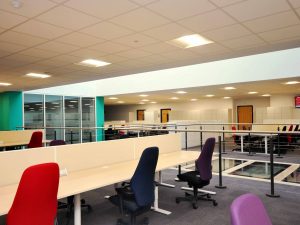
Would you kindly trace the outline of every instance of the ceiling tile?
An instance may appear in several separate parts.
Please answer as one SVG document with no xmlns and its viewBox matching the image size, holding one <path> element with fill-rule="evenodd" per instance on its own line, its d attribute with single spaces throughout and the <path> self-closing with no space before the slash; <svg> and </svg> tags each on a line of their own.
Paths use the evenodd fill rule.
<svg viewBox="0 0 300 225">
<path fill-rule="evenodd" d="M 131 47 L 120 44 L 112 42 L 105 42 L 89 47 L 89 49 L 91 49 L 96 50 L 102 52 L 110 53 L 110 54 L 119 52 L 124 51 L 130 49 L 130 48 Z"/>
<path fill-rule="evenodd" d="M 20 51 L 28 47 L 20 45 L 14 43 L 14 44 L 6 42 L 1 42 L 0 40 L 0 49 L 4 51 L 6 51 L 11 53 Z"/>
<path fill-rule="evenodd" d="M 298 26 L 292 26 L 285 28 L 275 30 L 261 33 L 259 35 L 265 40 L 269 42 L 277 41 L 282 39 L 293 38 L 291 37 L 296 37 L 300 36 L 300 25 L 296 25 Z"/>
<path fill-rule="evenodd" d="M 69 63 L 77 63 L 83 60 L 84 59 L 83 57 L 79 57 L 70 55 L 61 55 L 54 58 L 54 60 L 56 60 Z"/>
<path fill-rule="evenodd" d="M 137 4 L 142 5 L 146 5 L 150 3 L 158 1 L 159 0 L 131 0 L 131 1 L 136 3 Z"/>
<path fill-rule="evenodd" d="M 299 8 L 300 6 L 300 0 L 289 0 L 289 1 L 292 5 L 294 8 Z"/>
<path fill-rule="evenodd" d="M 11 53 L 7 51 L 0 49 L 0 57 L 2 57 L 10 55 Z"/>
<path fill-rule="evenodd" d="M 63 37 L 57 39 L 57 41 L 65 43 L 70 44 L 81 47 L 85 47 L 89 46 L 94 45 L 96 44 L 104 41 L 103 39 L 97 38 L 84 34 L 75 32 L 75 33 L 70 34 Z"/>
<path fill-rule="evenodd" d="M 147 56 L 153 54 L 142 50 L 137 49 L 133 49 L 131 50 L 118 53 L 117 54 L 117 55 L 128 58 L 133 59 Z"/>
<path fill-rule="evenodd" d="M 140 49 L 157 54 L 167 52 L 179 50 L 177 49 L 179 48 L 172 45 L 165 43 L 161 42 L 163 43 L 158 43 L 154 44 L 141 47 Z"/>
<path fill-rule="evenodd" d="M 171 61 L 170 60 L 160 55 L 156 54 L 154 55 L 152 55 L 144 57 L 139 58 L 139 60 L 140 60 L 147 63 L 152 64 L 156 64 L 158 65 L 164 63 Z"/>
<path fill-rule="evenodd" d="M 207 0 L 189 0 L 188 2 L 180 0 L 162 0 L 146 6 L 148 8 L 158 13 L 175 21 L 183 18 L 192 16 L 215 9 L 216 7 Z"/>
<path fill-rule="evenodd" d="M 29 35 L 16 32 L 12 31 L 8 31 L 0 35 L 0 40 L 3 41 L 11 43 L 20 44 L 28 47 L 40 44 L 47 41 L 46 39 L 35 37 Z"/>
<path fill-rule="evenodd" d="M 59 60 L 55 58 L 51 59 L 50 59 L 39 61 L 38 64 L 51 67 L 56 67 L 63 66 L 69 64 L 69 62 Z"/>
<path fill-rule="evenodd" d="M 185 35 L 193 34 L 193 32 L 175 23 L 171 23 L 171 24 L 164 25 L 159 27 L 144 31 L 143 33 L 160 40 L 164 41 L 168 41 Z"/>
<path fill-rule="evenodd" d="M 36 47 L 37 48 L 45 50 L 49 50 L 54 51 L 60 53 L 67 53 L 78 49 L 79 47 L 72 45 L 61 43 L 55 41 L 52 41 L 45 43 Z"/>
<path fill-rule="evenodd" d="M 209 0 L 212 2 L 217 5 L 217 6 L 222 7 L 236 3 L 243 1 L 246 1 L 244 0 Z"/>
<path fill-rule="evenodd" d="M 118 55 L 114 54 L 112 55 L 107 55 L 100 58 L 106 62 L 115 63 L 121 62 L 129 59 L 125 57 Z"/>
<path fill-rule="evenodd" d="M 194 53 L 185 49 L 179 49 L 179 50 L 166 53 L 159 54 L 161 55 L 168 58 L 168 59 L 177 60 L 175 61 L 180 60 L 184 60 L 197 58 L 197 54 Z"/>
<path fill-rule="evenodd" d="M 240 3 L 229 6 L 223 9 L 235 18 L 240 21 L 244 21 L 254 19 L 256 18 L 265 16 L 284 11 L 286 11 L 290 9 L 290 7 L 286 1 L 287 0 L 266 0 L 260 1 L 262 0 L 248 0 Z"/>
<path fill-rule="evenodd" d="M 261 39 L 254 35 L 250 35 L 248 36 L 247 36 L 235 39 L 229 40 L 222 42 L 222 44 L 230 48 L 235 49 L 239 49 L 246 48 L 250 46 L 259 46 L 265 44 Z"/>
<path fill-rule="evenodd" d="M 298 24 L 300 23 L 300 21 L 293 11 L 287 11 L 289 12 L 285 12 L 257 19 L 245 22 L 244 25 L 246 26 L 253 31 L 257 33 L 275 29 Z"/>
<path fill-rule="evenodd" d="M 100 20 L 94 17 L 85 14 L 74 10 L 64 6 L 59 6 L 37 17 L 36 19 L 41 21 L 44 22 L 58 26 L 59 26 L 74 30 L 83 28 L 84 27 L 100 22 Z"/>
<path fill-rule="evenodd" d="M 138 8 L 140 9 L 137 9 L 117 17 L 111 19 L 111 21 L 117 24 L 127 27 L 136 31 L 141 31 L 149 29 L 158 26 L 168 23 L 169 23 L 169 21 L 163 17 L 156 14 L 147 9 L 143 8 Z"/>
<path fill-rule="evenodd" d="M 42 58 L 48 58 L 53 57 L 58 55 L 59 53 L 51 51 L 52 50 L 43 50 L 35 48 L 32 48 L 25 50 L 19 53 L 21 54 Z"/>
<path fill-rule="evenodd" d="M 62 3 L 67 1 L 69 0 L 50 0 L 53 2 L 58 3 Z"/>
<path fill-rule="evenodd" d="M 44 0 L 32 1 L 34 0 L 28 1 L 21 1 L 21 7 L 17 8 L 15 8 L 11 5 L 11 1 L 5 0 L 7 1 L 1 1 L 0 8 L 6 11 L 13 12 L 11 13 L 22 15 L 29 18 L 36 16 L 50 9 L 56 5 L 56 4 L 48 0 Z"/>
<path fill-rule="evenodd" d="M 158 41 L 150 37 L 146 36 L 142 34 L 136 33 L 137 34 L 130 35 L 117 39 L 113 40 L 116 42 L 122 44 L 124 44 L 131 47 L 139 47 L 147 45 L 158 42 Z"/>
<path fill-rule="evenodd" d="M 86 34 L 98 37 L 109 40 L 127 35 L 133 32 L 133 31 L 130 30 L 116 25 L 112 23 L 107 22 L 103 22 L 98 24 L 97 24 L 81 30 L 82 33 L 86 33 Z"/>
<path fill-rule="evenodd" d="M 69 30 L 55 26 L 37 21 L 33 20 L 31 20 L 29 21 L 24 23 L 14 28 L 13 30 L 16 31 L 28 34 L 35 36 L 44 38 L 49 39 L 53 39 L 68 33 L 71 31 Z"/>
<path fill-rule="evenodd" d="M 224 27 L 219 29 L 213 30 L 203 33 L 203 36 L 214 41 L 219 41 L 231 39 L 236 38 L 243 36 L 249 35 L 252 33 L 244 27 L 238 24 L 234 24 L 236 25 L 232 25 Z"/>
<path fill-rule="evenodd" d="M 70 0 L 64 4 L 67 6 L 89 14 L 97 17 L 103 19 L 107 19 L 127 12 L 133 9 L 138 7 L 138 5 L 134 4 L 134 3 L 127 0 L 113 0 L 105 1 L 105 3 L 102 2 L 104 1 L 94 0 L 89 0 L 88 5 L 86 1 L 78 0 Z"/>
<path fill-rule="evenodd" d="M 21 16 L 9 13 L 1 10 L 0 13 L 0 27 L 6 28 L 7 29 L 15 26 L 27 20 L 28 18 Z"/>
<path fill-rule="evenodd" d="M 0 33 L 1 33 L 7 29 L 5 29 L 0 27 Z"/>
<path fill-rule="evenodd" d="M 220 10 L 217 10 L 210 12 L 196 16 L 179 21 L 179 23 L 190 29 L 195 30 L 193 31 L 200 32 L 218 28 L 236 23 L 232 18 Z"/>
<path fill-rule="evenodd" d="M 30 56 L 21 54 L 14 54 L 12 55 L 11 55 L 7 57 L 5 57 L 6 60 L 10 60 L 13 62 L 11 63 L 16 62 L 20 63 L 20 65 L 28 64 L 31 63 L 41 60 L 41 58 L 37 57 Z"/>
<path fill-rule="evenodd" d="M 88 49 L 80 49 L 73 52 L 70 52 L 69 55 L 73 55 L 74 56 L 86 58 L 86 59 L 91 58 L 97 58 L 107 54 L 108 53 L 106 53 L 99 51 Z"/>
</svg>

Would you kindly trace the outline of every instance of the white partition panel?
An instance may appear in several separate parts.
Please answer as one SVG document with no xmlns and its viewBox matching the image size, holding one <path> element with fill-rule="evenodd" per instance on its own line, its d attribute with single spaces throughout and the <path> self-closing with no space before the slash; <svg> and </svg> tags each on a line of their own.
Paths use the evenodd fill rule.
<svg viewBox="0 0 300 225">
<path fill-rule="evenodd" d="M 107 141 L 78 144 L 67 145 L 61 146 L 57 146 L 57 161 L 61 168 L 65 168 L 69 171 L 74 171 L 91 168 L 107 165 L 115 163 L 134 159 L 134 139 L 122 139 L 118 140 Z"/>
<path fill-rule="evenodd" d="M 165 134 L 167 135 L 163 135 L 149 136 L 145 137 L 135 138 L 135 158 L 139 158 L 144 150 L 148 147 L 152 147 L 155 146 L 159 148 L 159 152 L 160 154 L 178 151 L 182 150 L 181 149 L 181 138 L 180 134 Z"/>
<path fill-rule="evenodd" d="M 16 143 L 23 142 L 28 142 L 28 144 L 30 140 L 33 132 L 38 131 L 42 131 L 43 133 L 43 138 L 45 138 L 44 131 L 45 130 L 19 130 L 17 131 L 0 131 L 0 141 L 4 143 L 13 143 L 18 142 Z"/>
<path fill-rule="evenodd" d="M 28 167 L 34 165 L 49 162 L 55 162 L 55 147 L 45 147 L 41 148 L 38 148 L 22 150 L 8 151 L 4 152 L 0 152 L 0 186 L 3 186 L 15 183 L 18 183 L 24 170 Z"/>
</svg>

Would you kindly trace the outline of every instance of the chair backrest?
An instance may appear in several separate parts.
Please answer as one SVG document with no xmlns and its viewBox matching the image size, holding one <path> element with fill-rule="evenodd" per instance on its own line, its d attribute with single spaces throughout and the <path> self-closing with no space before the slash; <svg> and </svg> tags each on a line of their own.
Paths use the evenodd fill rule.
<svg viewBox="0 0 300 225">
<path fill-rule="evenodd" d="M 155 171 L 157 163 L 159 152 L 159 151 L 158 147 L 149 147 L 144 150 L 139 161 L 138 165 L 132 178 L 130 184 L 131 182 L 131 188 L 135 196 L 136 202 L 139 206 L 146 206 L 152 204 L 154 201 L 154 185 Z"/>
<path fill-rule="evenodd" d="M 64 145 L 67 143 L 63 140 L 52 140 L 49 144 L 49 146 L 55 146 Z"/>
<path fill-rule="evenodd" d="M 272 225 L 271 221 L 268 215 L 262 202 L 256 195 L 249 193 L 240 196 L 234 200 L 230 207 L 231 215 L 231 225 L 255 225 L 253 224 L 262 225 Z"/>
<path fill-rule="evenodd" d="M 33 132 L 29 143 L 28 146 L 28 148 L 35 148 L 44 146 L 42 144 L 43 136 L 43 132 L 39 131 L 34 131 L 36 132 Z"/>
<path fill-rule="evenodd" d="M 238 136 L 237 135 L 233 133 L 232 136 L 233 139 L 236 144 L 237 144 L 238 138 Z M 236 131 L 237 130 L 235 126 L 232 126 L 232 131 Z"/>
<path fill-rule="evenodd" d="M 212 168 L 211 164 L 212 156 L 214 151 L 216 140 L 215 138 L 207 138 L 203 147 L 201 153 L 199 157 L 196 161 L 196 166 L 202 180 L 204 180 L 209 181 L 212 177 Z"/>
<path fill-rule="evenodd" d="M 289 131 L 293 131 L 293 125 L 290 125 L 288 132 Z"/>
<path fill-rule="evenodd" d="M 215 145 L 215 138 L 208 138 L 205 143 L 199 157 L 196 161 L 196 166 L 202 180 L 206 180 L 207 181 L 211 179 L 212 177 L 212 157 Z"/>
<path fill-rule="evenodd" d="M 57 196 L 59 181 L 59 169 L 58 164 L 54 163 L 46 163 L 32 166 L 28 168 L 23 172 L 15 197 L 12 205 L 8 213 L 7 217 L 7 221 L 6 225 L 42 225 L 53 225 L 56 216 L 57 208 Z"/>
<path fill-rule="evenodd" d="M 299 128 L 299 124 L 297 124 L 294 129 L 295 132 L 297 132 Z"/>
<path fill-rule="evenodd" d="M 286 131 L 287 127 L 285 126 L 283 126 L 282 131 Z"/>
</svg>

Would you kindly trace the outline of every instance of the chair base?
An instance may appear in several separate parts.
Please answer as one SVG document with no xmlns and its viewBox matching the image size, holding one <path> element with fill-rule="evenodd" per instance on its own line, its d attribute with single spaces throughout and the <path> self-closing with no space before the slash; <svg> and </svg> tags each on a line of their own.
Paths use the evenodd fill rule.
<svg viewBox="0 0 300 225">
<path fill-rule="evenodd" d="M 122 219 L 118 219 L 116 225 L 148 225 L 149 223 L 149 219 L 146 217 L 141 221 L 138 223 L 136 223 L 136 218 L 135 216 L 131 216 L 130 219 L 131 220 L 127 222 Z"/>
<path fill-rule="evenodd" d="M 67 209 L 67 215 L 65 216 L 70 217 L 71 217 L 74 207 L 74 203 L 73 200 L 74 200 L 73 196 L 67 198 L 67 203 L 62 202 L 58 202 L 58 209 Z M 87 209 L 89 213 L 92 209 L 92 207 L 88 204 L 86 204 L 84 199 L 81 199 L 81 208 L 87 208 Z"/>
<path fill-rule="evenodd" d="M 178 204 L 182 201 L 188 201 L 192 202 L 192 205 L 194 209 L 197 209 L 198 207 L 198 200 L 211 201 L 215 207 L 216 206 L 219 204 L 215 200 L 211 198 L 211 195 L 206 193 L 198 195 L 198 191 L 194 191 L 194 195 L 190 194 L 186 192 L 185 193 L 185 197 L 176 197 L 176 203 Z"/>
</svg>

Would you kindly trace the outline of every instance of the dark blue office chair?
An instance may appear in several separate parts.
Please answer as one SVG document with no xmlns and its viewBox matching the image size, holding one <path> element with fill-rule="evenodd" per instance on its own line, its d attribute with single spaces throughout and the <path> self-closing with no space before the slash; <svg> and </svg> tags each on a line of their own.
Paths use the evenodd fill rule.
<svg viewBox="0 0 300 225">
<path fill-rule="evenodd" d="M 195 162 L 196 166 L 196 170 L 177 175 L 179 179 L 179 181 L 183 181 L 188 183 L 189 187 L 193 187 L 193 195 L 189 194 L 190 193 L 185 193 L 185 197 L 176 197 L 176 203 L 180 203 L 180 201 L 191 201 L 194 209 L 198 208 L 197 202 L 199 199 L 208 201 L 212 201 L 215 207 L 218 203 L 213 199 L 212 199 L 210 195 L 205 193 L 201 195 L 198 195 L 198 189 L 203 187 L 209 185 L 210 181 L 212 177 L 212 157 L 214 149 L 215 143 L 215 138 L 208 138 L 205 143 L 199 157 Z"/>
<path fill-rule="evenodd" d="M 117 222 L 118 225 L 125 224 L 135 225 L 137 216 L 145 212 L 150 210 L 152 205 L 154 201 L 155 175 L 155 171 L 157 163 L 159 152 L 158 147 L 149 147 L 144 150 L 142 154 L 137 167 L 131 181 L 124 186 L 116 189 L 117 195 L 111 196 L 109 199 L 113 204 L 118 206 L 122 215 L 126 214 L 130 214 L 130 223 L 125 223 L 121 218 Z M 148 218 L 143 219 L 143 224 L 148 224 Z"/>
</svg>

